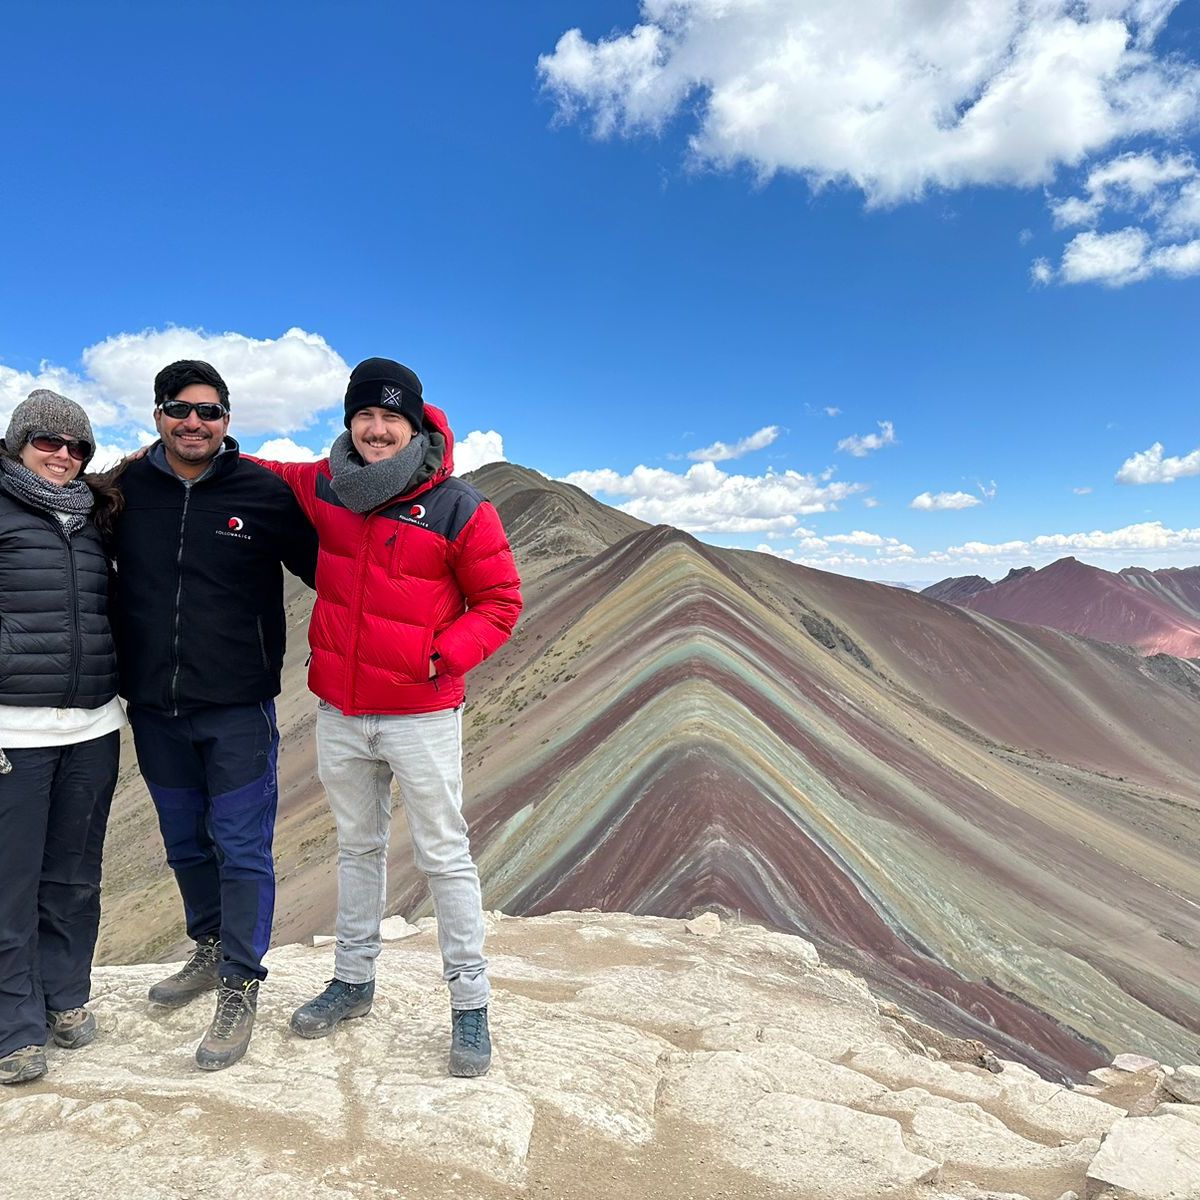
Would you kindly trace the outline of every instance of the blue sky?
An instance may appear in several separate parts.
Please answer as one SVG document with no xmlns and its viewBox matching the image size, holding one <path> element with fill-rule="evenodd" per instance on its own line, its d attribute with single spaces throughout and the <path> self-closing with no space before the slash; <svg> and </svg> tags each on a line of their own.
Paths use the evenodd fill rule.
<svg viewBox="0 0 1200 1200">
<path fill-rule="evenodd" d="M 1174 0 L 1032 0 L 1015 15 L 1006 0 L 811 0 L 515 4 L 9 5 L 0 10 L 0 40 L 10 48 L 0 80 L 0 420 L 33 385 L 54 386 L 88 405 L 104 446 L 131 447 L 147 436 L 153 372 L 176 356 L 210 357 L 232 386 L 235 436 L 281 454 L 319 453 L 341 428 L 340 394 L 350 364 L 377 353 L 409 363 L 451 418 L 469 463 L 503 455 L 718 544 L 754 547 L 868 578 L 927 580 L 1074 555 L 1107 567 L 1200 563 L 1200 422 L 1196 402 L 1200 264 L 1200 15 Z"/>
</svg>

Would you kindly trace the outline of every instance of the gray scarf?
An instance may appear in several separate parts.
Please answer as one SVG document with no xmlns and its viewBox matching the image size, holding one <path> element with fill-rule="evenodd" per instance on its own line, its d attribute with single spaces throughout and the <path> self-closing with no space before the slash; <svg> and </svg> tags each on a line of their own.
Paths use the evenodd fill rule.
<svg viewBox="0 0 1200 1200">
<path fill-rule="evenodd" d="M 9 493 L 35 509 L 67 515 L 62 524 L 68 537 L 82 528 L 95 503 L 92 491 L 82 479 L 76 478 L 60 485 L 51 482 L 38 475 L 18 460 L 5 455 L 0 459 L 1 483 Z"/>
<path fill-rule="evenodd" d="M 443 463 L 444 441 L 438 434 L 436 440 L 423 432 L 416 434 L 404 449 L 392 457 L 375 463 L 365 464 L 353 446 L 349 431 L 338 436 L 331 448 L 329 456 L 333 491 L 343 503 L 354 512 L 365 513 L 378 508 L 427 481 Z"/>
</svg>

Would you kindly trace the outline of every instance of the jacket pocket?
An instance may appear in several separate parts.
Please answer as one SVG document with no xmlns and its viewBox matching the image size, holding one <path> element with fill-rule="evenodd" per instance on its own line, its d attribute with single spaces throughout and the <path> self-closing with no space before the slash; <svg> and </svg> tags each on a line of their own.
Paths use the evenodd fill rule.
<svg viewBox="0 0 1200 1200">
<path fill-rule="evenodd" d="M 258 615 L 255 619 L 258 644 L 262 666 L 265 671 L 270 671 L 270 664 L 265 643 L 265 637 L 263 623 L 261 615 Z"/>
</svg>

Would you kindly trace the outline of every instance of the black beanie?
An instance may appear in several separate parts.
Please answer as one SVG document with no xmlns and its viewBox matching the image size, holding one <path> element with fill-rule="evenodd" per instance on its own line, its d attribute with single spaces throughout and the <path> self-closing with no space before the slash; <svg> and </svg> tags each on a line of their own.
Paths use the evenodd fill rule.
<svg viewBox="0 0 1200 1200">
<path fill-rule="evenodd" d="M 360 362 L 351 373 L 345 397 L 345 426 L 349 429 L 352 416 L 361 409 L 374 406 L 399 412 L 408 419 L 417 433 L 422 429 L 424 407 L 421 382 L 414 372 L 396 361 L 387 358 L 373 357 Z"/>
</svg>

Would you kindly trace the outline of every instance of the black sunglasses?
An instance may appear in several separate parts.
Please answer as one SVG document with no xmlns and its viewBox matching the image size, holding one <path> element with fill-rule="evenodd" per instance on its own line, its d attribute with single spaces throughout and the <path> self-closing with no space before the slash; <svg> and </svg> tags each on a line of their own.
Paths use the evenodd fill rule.
<svg viewBox="0 0 1200 1200">
<path fill-rule="evenodd" d="M 211 422 L 217 421 L 228 415 L 228 409 L 222 404 L 215 402 L 190 403 L 177 400 L 171 400 L 158 405 L 160 411 L 172 420 L 182 420 L 187 418 L 193 410 L 202 421 Z"/>
<path fill-rule="evenodd" d="M 87 440 L 70 439 L 54 434 L 39 432 L 31 435 L 28 440 L 30 444 L 40 451 L 47 453 L 55 453 L 65 446 L 71 459 L 81 462 L 87 460 L 93 452 L 93 447 Z"/>
</svg>

